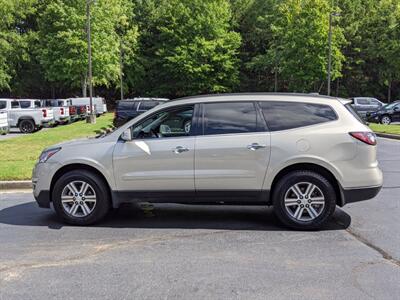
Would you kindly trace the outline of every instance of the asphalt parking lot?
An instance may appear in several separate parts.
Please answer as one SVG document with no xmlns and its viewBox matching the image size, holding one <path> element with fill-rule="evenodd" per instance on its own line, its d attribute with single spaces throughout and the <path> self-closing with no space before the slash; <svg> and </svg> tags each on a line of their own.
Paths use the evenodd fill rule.
<svg viewBox="0 0 400 300">
<path fill-rule="evenodd" d="M 349 205 L 342 209 L 337 208 L 334 217 L 323 230 L 314 232 L 295 232 L 282 227 L 273 215 L 271 208 L 249 207 L 166 205 L 137 205 L 125 206 L 110 214 L 106 221 L 94 227 L 73 227 L 59 223 L 53 211 L 38 208 L 30 193 L 14 192 L 0 193 L 0 299 L 98 299 L 298 299 L 399 299 L 400 291 L 400 142 L 379 138 L 379 160 L 385 176 L 384 187 L 379 195 L 373 200 Z"/>
</svg>

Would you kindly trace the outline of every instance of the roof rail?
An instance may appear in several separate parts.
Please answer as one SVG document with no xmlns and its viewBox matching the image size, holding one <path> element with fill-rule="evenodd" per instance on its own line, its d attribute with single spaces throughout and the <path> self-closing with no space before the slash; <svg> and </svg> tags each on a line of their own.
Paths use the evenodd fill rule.
<svg viewBox="0 0 400 300">
<path fill-rule="evenodd" d="M 250 96 L 254 95 L 277 96 L 299 96 L 303 97 L 320 98 L 332 99 L 336 100 L 338 98 L 336 97 L 329 96 L 325 95 L 321 95 L 316 93 L 288 93 L 268 92 L 245 92 L 241 93 L 230 93 L 212 94 L 208 94 L 189 96 L 173 99 L 168 101 L 173 101 L 191 99 L 195 98 L 210 97 L 231 96 L 244 96 L 248 95 Z"/>
</svg>

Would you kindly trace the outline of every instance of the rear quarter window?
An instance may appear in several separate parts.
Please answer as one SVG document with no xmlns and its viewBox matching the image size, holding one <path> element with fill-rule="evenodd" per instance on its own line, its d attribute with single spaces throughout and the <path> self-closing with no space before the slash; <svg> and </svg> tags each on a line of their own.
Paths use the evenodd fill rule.
<svg viewBox="0 0 400 300">
<path fill-rule="evenodd" d="M 259 103 L 268 126 L 271 131 L 275 131 L 284 130 L 302 127 L 324 123 L 337 120 L 337 116 L 333 109 L 328 105 L 308 103 L 274 101 L 266 102 L 268 101 Z"/>
<path fill-rule="evenodd" d="M 350 103 L 344 105 L 347 110 L 353 115 L 353 117 L 357 119 L 360 123 L 365 124 L 366 124 L 359 114 L 357 112 Z"/>
</svg>

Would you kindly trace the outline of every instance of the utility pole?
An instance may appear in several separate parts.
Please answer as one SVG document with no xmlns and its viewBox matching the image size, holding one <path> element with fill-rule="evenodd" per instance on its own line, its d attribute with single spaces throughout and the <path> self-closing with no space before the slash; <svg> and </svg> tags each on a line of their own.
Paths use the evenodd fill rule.
<svg viewBox="0 0 400 300">
<path fill-rule="evenodd" d="M 330 11 L 329 17 L 329 24 L 328 43 L 329 48 L 328 61 L 328 70 L 327 89 L 327 95 L 330 96 L 331 94 L 331 76 L 332 56 L 332 25 L 333 17 L 341 15 L 339 13 L 331 12 Z"/>
<path fill-rule="evenodd" d="M 121 96 L 120 100 L 124 100 L 123 82 L 123 44 L 122 37 L 120 37 L 120 87 L 120 92 Z"/>
<path fill-rule="evenodd" d="M 332 53 L 332 13 L 330 13 L 329 16 L 329 25 L 328 42 L 329 46 L 328 65 L 328 70 L 327 95 L 330 96 L 331 92 L 331 63 L 332 57 L 331 59 Z"/>
<path fill-rule="evenodd" d="M 94 124 L 96 123 L 96 115 L 94 111 L 93 104 L 93 92 L 92 71 L 92 60 L 91 39 L 91 25 L 90 10 L 90 6 L 92 2 L 92 0 L 87 0 L 86 5 L 87 27 L 87 31 L 88 53 L 88 77 L 89 85 L 90 109 L 90 113 L 87 118 L 87 123 Z"/>
</svg>

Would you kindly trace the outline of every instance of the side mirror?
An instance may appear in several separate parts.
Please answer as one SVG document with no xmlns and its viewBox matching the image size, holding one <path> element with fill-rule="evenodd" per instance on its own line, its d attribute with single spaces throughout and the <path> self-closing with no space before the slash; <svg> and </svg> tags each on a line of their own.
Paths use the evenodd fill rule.
<svg viewBox="0 0 400 300">
<path fill-rule="evenodd" d="M 132 139 L 132 133 L 131 128 L 126 129 L 123 133 L 122 132 L 121 139 L 124 141 L 131 141 Z"/>
<path fill-rule="evenodd" d="M 394 111 L 399 111 L 400 109 L 399 105 L 398 107 L 397 105 L 395 108 L 394 106 Z"/>
</svg>

